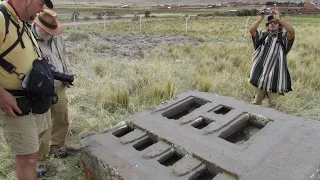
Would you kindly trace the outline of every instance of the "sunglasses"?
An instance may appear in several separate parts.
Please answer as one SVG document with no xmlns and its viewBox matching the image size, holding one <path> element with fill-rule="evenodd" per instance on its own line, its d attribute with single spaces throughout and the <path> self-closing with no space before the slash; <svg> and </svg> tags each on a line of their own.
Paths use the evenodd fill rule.
<svg viewBox="0 0 320 180">
<path fill-rule="evenodd" d="M 269 21 L 269 24 L 275 24 L 273 25 L 279 24 L 279 21 Z"/>
</svg>

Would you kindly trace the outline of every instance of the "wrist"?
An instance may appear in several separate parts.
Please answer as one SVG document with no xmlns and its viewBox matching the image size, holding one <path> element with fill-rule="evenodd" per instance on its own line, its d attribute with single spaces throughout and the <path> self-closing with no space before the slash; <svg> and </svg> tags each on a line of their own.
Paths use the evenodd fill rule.
<svg viewBox="0 0 320 180">
<path fill-rule="evenodd" d="M 2 87 L 0 85 L 0 97 L 7 91 Z"/>
</svg>

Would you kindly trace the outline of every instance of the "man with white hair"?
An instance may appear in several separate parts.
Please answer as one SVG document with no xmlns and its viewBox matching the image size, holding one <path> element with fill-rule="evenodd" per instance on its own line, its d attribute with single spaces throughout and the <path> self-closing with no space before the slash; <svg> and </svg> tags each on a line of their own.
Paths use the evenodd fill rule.
<svg viewBox="0 0 320 180">
<path fill-rule="evenodd" d="M 68 117 L 68 104 L 66 94 L 66 87 L 70 87 L 69 83 L 63 80 L 66 76 L 61 76 L 62 79 L 54 81 L 55 91 L 58 97 L 58 102 L 51 107 L 52 127 L 47 130 L 46 135 L 42 139 L 40 143 L 39 156 L 37 163 L 37 172 L 38 176 L 44 176 L 47 171 L 47 155 L 50 154 L 57 158 L 63 158 L 68 156 L 68 152 L 63 149 L 68 131 L 69 124 Z M 31 27 L 32 31 L 34 34 L 39 45 L 39 47 L 42 53 L 47 59 L 54 69 L 54 71 L 61 73 L 61 75 L 68 74 L 70 79 L 74 76 L 69 74 L 68 62 L 65 56 L 65 44 L 63 39 L 61 35 L 62 31 L 62 27 L 57 17 L 57 13 L 55 11 L 48 9 L 44 9 L 35 19 Z"/>
</svg>

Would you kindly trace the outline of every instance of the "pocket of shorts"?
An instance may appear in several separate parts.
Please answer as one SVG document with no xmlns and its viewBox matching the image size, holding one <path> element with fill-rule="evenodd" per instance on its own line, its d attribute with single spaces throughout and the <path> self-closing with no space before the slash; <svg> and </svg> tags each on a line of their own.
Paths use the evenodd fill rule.
<svg viewBox="0 0 320 180">
<path fill-rule="evenodd" d="M 22 134 L 17 132 L 5 132 L 4 134 L 4 138 L 7 144 L 11 149 L 12 147 L 12 142 L 21 140 L 22 138 Z"/>
</svg>

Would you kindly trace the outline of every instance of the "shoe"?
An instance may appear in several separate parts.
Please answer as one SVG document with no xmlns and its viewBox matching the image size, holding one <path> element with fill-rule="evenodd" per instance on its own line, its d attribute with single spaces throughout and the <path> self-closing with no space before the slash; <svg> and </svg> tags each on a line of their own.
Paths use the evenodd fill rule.
<svg viewBox="0 0 320 180">
<path fill-rule="evenodd" d="M 47 167 L 44 165 L 40 165 L 36 167 L 36 173 L 38 178 L 43 177 L 47 174 Z"/>
<path fill-rule="evenodd" d="M 67 152 L 70 154 L 75 154 L 79 152 L 81 148 L 81 145 L 77 144 L 73 144 L 65 146 L 66 153 Z"/>
<path fill-rule="evenodd" d="M 54 158 L 65 158 L 69 156 L 69 153 L 67 151 L 59 149 L 60 150 L 56 150 L 51 153 L 52 154 L 54 155 Z"/>
</svg>

